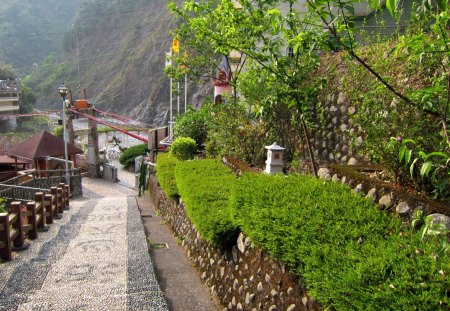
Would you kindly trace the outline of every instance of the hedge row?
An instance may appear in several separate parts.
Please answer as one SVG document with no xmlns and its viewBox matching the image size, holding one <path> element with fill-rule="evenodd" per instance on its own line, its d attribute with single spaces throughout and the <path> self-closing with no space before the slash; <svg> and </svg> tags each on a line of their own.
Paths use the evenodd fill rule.
<svg viewBox="0 0 450 311">
<path fill-rule="evenodd" d="M 177 162 L 179 162 L 178 159 L 168 153 L 163 153 L 158 155 L 157 160 L 157 169 L 156 174 L 159 183 L 165 194 L 172 199 L 176 200 L 180 197 L 176 182 L 175 175 L 175 167 Z"/>
<path fill-rule="evenodd" d="M 305 281 L 309 293 L 330 310 L 436 310 L 449 308 L 450 301 L 447 293 L 450 289 L 449 267 L 450 261 L 437 237 L 421 240 L 420 233 L 411 231 L 403 226 L 400 220 L 385 213 L 363 199 L 350 193 L 350 189 L 335 183 L 327 183 L 308 176 L 275 176 L 248 174 L 238 180 L 217 161 L 197 161 L 177 162 L 174 173 L 181 196 L 185 204 L 188 215 L 204 237 L 218 245 L 234 243 L 239 229 L 261 248 L 267 250 L 273 257 L 286 263 L 292 271 Z M 173 171 L 173 166 L 160 166 L 161 156 L 158 162 L 158 174 L 166 168 Z"/>
<path fill-rule="evenodd" d="M 175 169 L 176 181 L 181 197 L 186 207 L 187 215 L 197 227 L 201 235 L 214 244 L 225 248 L 231 245 L 235 244 L 239 231 L 238 227 L 232 218 L 232 212 L 228 203 L 233 185 L 237 181 L 231 170 L 223 166 L 222 163 L 216 160 L 196 160 L 194 161 L 182 161 L 178 162 Z"/>
<path fill-rule="evenodd" d="M 437 239 L 422 242 L 420 234 L 403 227 L 400 220 L 381 211 L 361 197 L 352 195 L 347 187 L 331 182 L 326 184 L 322 181 L 308 176 L 288 176 L 247 175 L 242 178 L 233 194 L 231 204 L 236 216 L 236 220 L 243 231 L 260 247 L 269 251 L 272 256 L 284 262 L 299 276 L 305 280 L 309 293 L 325 306 L 337 310 L 431 310 L 448 309 L 450 301 L 447 293 L 450 289 L 450 280 L 448 276 L 450 260 L 444 253 L 439 258 L 440 247 Z"/>
</svg>

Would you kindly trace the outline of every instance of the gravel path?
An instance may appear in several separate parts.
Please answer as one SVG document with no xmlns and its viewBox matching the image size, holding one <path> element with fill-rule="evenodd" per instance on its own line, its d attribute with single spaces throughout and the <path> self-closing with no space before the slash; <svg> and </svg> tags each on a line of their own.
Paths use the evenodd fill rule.
<svg viewBox="0 0 450 311">
<path fill-rule="evenodd" d="M 131 174 L 124 174 L 120 171 L 121 182 L 115 183 L 97 179 L 83 179 L 83 197 L 71 201 L 70 210 L 65 212 L 62 218 L 50 226 L 50 230 L 39 234 L 39 238 L 31 243 L 28 250 L 17 253 L 12 261 L 0 265 L 0 310 L 167 310 L 167 305 L 156 279 L 150 257 L 148 253 L 147 244 L 136 201 L 137 190 L 131 189 L 135 177 Z"/>
</svg>

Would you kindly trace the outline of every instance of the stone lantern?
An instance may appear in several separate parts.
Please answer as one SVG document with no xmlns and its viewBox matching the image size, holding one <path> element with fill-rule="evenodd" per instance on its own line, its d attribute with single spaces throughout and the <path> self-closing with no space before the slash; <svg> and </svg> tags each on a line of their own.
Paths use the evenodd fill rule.
<svg viewBox="0 0 450 311">
<path fill-rule="evenodd" d="M 268 150 L 267 155 L 266 166 L 265 173 L 270 174 L 272 174 L 283 173 L 283 169 L 284 165 L 283 160 L 283 156 L 285 148 L 280 146 L 275 142 L 270 146 L 266 146 L 264 147 Z"/>
</svg>

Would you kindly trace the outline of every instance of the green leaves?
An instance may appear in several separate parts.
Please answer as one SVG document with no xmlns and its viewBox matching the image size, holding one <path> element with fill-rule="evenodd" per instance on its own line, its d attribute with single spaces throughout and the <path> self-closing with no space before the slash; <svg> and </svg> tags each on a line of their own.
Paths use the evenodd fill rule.
<svg viewBox="0 0 450 311">
<path fill-rule="evenodd" d="M 379 0 L 369 0 L 368 2 L 371 7 L 375 10 L 379 10 L 381 7 L 381 1 Z"/>
<path fill-rule="evenodd" d="M 398 0 L 386 0 L 386 7 L 389 11 L 391 15 L 395 18 L 398 18 L 398 14 L 397 10 L 398 4 Z"/>
<path fill-rule="evenodd" d="M 437 3 L 440 10 L 445 11 L 447 9 L 448 5 L 448 0 L 437 0 Z"/>
</svg>

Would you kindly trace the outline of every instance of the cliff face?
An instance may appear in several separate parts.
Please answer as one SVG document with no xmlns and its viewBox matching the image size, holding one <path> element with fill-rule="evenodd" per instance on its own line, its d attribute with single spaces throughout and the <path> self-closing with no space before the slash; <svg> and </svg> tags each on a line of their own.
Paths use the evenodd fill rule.
<svg viewBox="0 0 450 311">
<path fill-rule="evenodd" d="M 66 37 L 65 47 L 67 51 L 63 61 L 47 60 L 48 67 L 26 80 L 39 94 L 39 108 L 45 109 L 58 106 L 59 99 L 56 91 L 59 83 L 64 82 L 72 91 L 75 99 L 82 97 L 83 90 L 86 90 L 88 99 L 100 109 L 132 117 L 150 124 L 160 125 L 166 123 L 169 107 L 169 79 L 163 74 L 166 52 L 170 49 L 172 39 L 169 32 L 174 27 L 174 21 L 167 7 L 168 0 L 125 0 L 112 2 L 98 9 L 98 13 L 93 14 L 94 7 L 81 9 L 76 26 Z M 198 99 L 203 94 L 212 94 L 210 83 L 203 84 L 199 88 L 197 83 L 189 81 L 188 86 L 188 104 L 199 105 Z M 181 106 L 184 107 L 184 90 L 181 89 Z M 176 97 L 173 106 L 177 106 Z"/>
</svg>

